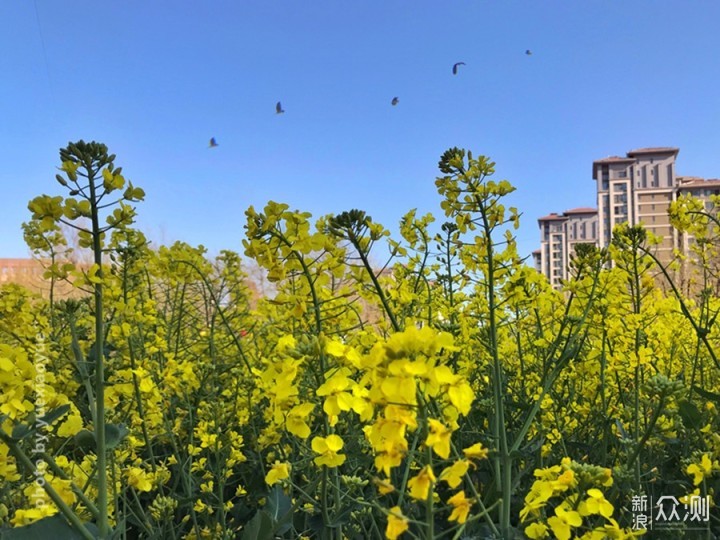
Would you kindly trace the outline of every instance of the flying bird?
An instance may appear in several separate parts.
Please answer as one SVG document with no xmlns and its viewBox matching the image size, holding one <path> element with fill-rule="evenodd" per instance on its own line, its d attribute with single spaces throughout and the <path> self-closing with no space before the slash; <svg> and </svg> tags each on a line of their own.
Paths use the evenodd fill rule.
<svg viewBox="0 0 720 540">
<path fill-rule="evenodd" d="M 399 99 L 398 97 L 394 97 L 391 102 L 392 105 L 395 106 L 399 103 Z"/>
<path fill-rule="evenodd" d="M 215 138 L 213 136 L 210 140 L 209 144 L 209 148 L 213 148 L 218 146 L 218 143 L 217 143 Z"/>
<path fill-rule="evenodd" d="M 465 65 L 465 63 L 463 62 L 458 62 L 453 65 L 452 70 L 453 75 L 457 75 L 458 71 L 458 67 L 461 65 Z"/>
<path fill-rule="evenodd" d="M 281 102 L 279 100 L 276 105 L 276 114 L 281 114 L 285 112 L 282 108 Z"/>
<path fill-rule="evenodd" d="M 532 51 L 528 49 L 528 50 L 525 51 L 525 54 L 529 56 L 532 55 Z"/>
</svg>

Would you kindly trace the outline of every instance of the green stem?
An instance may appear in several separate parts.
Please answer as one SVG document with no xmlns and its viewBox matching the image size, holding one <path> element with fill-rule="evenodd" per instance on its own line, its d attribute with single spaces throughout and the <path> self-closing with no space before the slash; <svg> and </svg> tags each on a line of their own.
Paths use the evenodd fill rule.
<svg viewBox="0 0 720 540">
<path fill-rule="evenodd" d="M 90 195 L 92 231 L 92 243 L 94 262 L 98 268 L 96 275 L 99 281 L 94 283 L 95 325 L 95 391 L 96 399 L 95 432 L 97 447 L 98 481 L 98 509 L 99 513 L 98 526 L 100 539 L 105 540 L 109 538 L 110 530 L 108 517 L 107 466 L 104 399 L 105 389 L 104 364 L 104 323 L 103 316 L 102 255 L 101 232 L 95 182 L 96 171 L 91 166 L 87 166 Z"/>
</svg>

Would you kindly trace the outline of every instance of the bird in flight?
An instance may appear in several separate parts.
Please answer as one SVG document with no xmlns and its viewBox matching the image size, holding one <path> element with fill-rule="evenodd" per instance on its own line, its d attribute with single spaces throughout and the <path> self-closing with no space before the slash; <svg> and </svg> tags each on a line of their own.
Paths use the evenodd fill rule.
<svg viewBox="0 0 720 540">
<path fill-rule="evenodd" d="M 458 67 L 461 65 L 465 65 L 465 63 L 463 62 L 458 62 L 453 65 L 452 70 L 453 75 L 457 75 L 458 71 Z"/>
<path fill-rule="evenodd" d="M 399 103 L 399 99 L 398 97 L 394 97 L 391 102 L 392 105 L 395 106 Z"/>
<path fill-rule="evenodd" d="M 276 114 L 281 114 L 285 112 L 282 108 L 281 102 L 279 100 L 276 105 Z"/>
<path fill-rule="evenodd" d="M 213 148 L 218 146 L 218 143 L 217 143 L 215 138 L 213 136 L 210 140 L 209 144 L 209 148 Z"/>
<path fill-rule="evenodd" d="M 528 50 L 525 51 L 525 54 L 529 56 L 532 55 L 532 51 L 528 49 Z"/>
</svg>

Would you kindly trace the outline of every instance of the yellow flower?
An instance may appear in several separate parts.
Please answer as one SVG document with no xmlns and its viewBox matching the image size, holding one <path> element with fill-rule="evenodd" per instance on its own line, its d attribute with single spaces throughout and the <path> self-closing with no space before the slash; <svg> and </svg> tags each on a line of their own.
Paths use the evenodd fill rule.
<svg viewBox="0 0 720 540">
<path fill-rule="evenodd" d="M 353 383 L 347 376 L 349 370 L 343 369 L 330 378 L 316 390 L 316 395 L 323 397 L 327 396 L 324 402 L 323 409 L 329 417 L 334 418 L 335 422 L 331 422 L 331 426 L 337 421 L 337 416 L 343 411 L 349 411 L 355 405 L 355 399 L 351 393 L 347 391 Z"/>
<path fill-rule="evenodd" d="M 569 488 L 575 486 L 576 484 L 575 474 L 573 470 L 567 468 L 553 483 L 553 487 L 560 491 L 565 491 Z"/>
<path fill-rule="evenodd" d="M 212 492 L 214 488 L 214 481 L 212 480 L 208 480 L 210 481 L 201 484 L 200 487 L 201 492 L 206 493 L 212 493 Z"/>
<path fill-rule="evenodd" d="M 686 472 L 694 476 L 693 481 L 694 485 L 697 486 L 703 481 L 703 479 L 711 474 L 713 470 L 717 470 L 719 467 L 717 462 L 712 463 L 707 453 L 703 454 L 699 464 L 692 464 L 687 467 Z"/>
<path fill-rule="evenodd" d="M 346 458 L 345 454 L 338 454 L 338 451 L 342 449 L 344 445 L 343 441 L 338 435 L 332 434 L 325 438 L 321 437 L 315 437 L 311 444 L 313 451 L 320 455 L 313 460 L 318 465 L 324 465 L 330 467 L 336 467 L 343 464 Z"/>
<path fill-rule="evenodd" d="M 416 384 L 414 377 L 390 376 L 383 380 L 380 387 L 387 401 L 397 403 L 412 405 L 417 405 Z"/>
<path fill-rule="evenodd" d="M 397 448 L 393 448 L 385 452 L 381 452 L 376 455 L 374 462 L 378 471 L 382 471 L 387 475 L 389 475 L 392 468 L 399 466 L 405 454 L 404 450 L 398 450 Z"/>
<path fill-rule="evenodd" d="M 453 510 L 449 518 L 449 521 L 457 521 L 460 525 L 466 522 L 472 503 L 472 499 L 466 499 L 464 490 L 459 492 L 449 499 L 447 502 L 453 506 Z"/>
<path fill-rule="evenodd" d="M 148 492 L 152 490 L 153 486 L 152 487 L 151 476 L 145 471 L 138 467 L 130 467 L 127 472 L 127 477 L 128 485 L 135 488 L 138 491 L 143 491 Z"/>
<path fill-rule="evenodd" d="M 265 480 L 266 484 L 271 486 L 283 480 L 288 478 L 290 474 L 291 467 L 289 463 L 282 463 L 277 460 L 266 475 Z"/>
<path fill-rule="evenodd" d="M 571 529 L 576 528 L 582 525 L 582 519 L 579 513 L 573 510 L 568 511 L 561 505 L 555 509 L 556 516 L 550 517 L 547 521 L 556 537 L 559 540 L 568 540 L 571 536 Z"/>
<path fill-rule="evenodd" d="M 436 419 L 428 419 L 429 429 L 429 433 L 425 442 L 427 446 L 432 448 L 435 453 L 440 457 L 446 459 L 449 457 L 450 451 L 450 442 L 452 431 Z"/>
<path fill-rule="evenodd" d="M 606 518 L 610 518 L 612 516 L 614 509 L 613 505 L 605 499 L 604 494 L 599 490 L 595 488 L 590 488 L 587 493 L 589 498 L 580 504 L 579 511 L 581 515 L 588 515 L 599 514 Z"/>
<path fill-rule="evenodd" d="M 551 482 L 546 480 L 536 480 L 533 484 L 530 491 L 525 498 L 525 504 L 523 508 L 520 512 L 520 517 L 524 522 L 529 514 L 537 515 L 539 509 L 543 508 L 547 502 L 554 494 L 554 490 Z"/>
<path fill-rule="evenodd" d="M 478 442 L 470 447 L 463 450 L 465 456 L 469 459 L 474 459 L 478 460 L 487 459 L 488 454 L 489 450 L 483 447 L 482 444 Z"/>
<path fill-rule="evenodd" d="M 58 512 L 57 508 L 51 504 L 41 504 L 35 507 L 27 509 L 18 509 L 10 523 L 17 527 L 27 525 L 48 516 L 54 515 Z"/>
<path fill-rule="evenodd" d="M 470 411 L 471 406 L 474 399 L 475 395 L 470 385 L 466 382 L 463 381 L 449 387 L 448 392 L 448 396 L 451 402 L 458 410 L 462 415 L 466 416 Z"/>
<path fill-rule="evenodd" d="M 534 523 L 525 528 L 525 534 L 529 539 L 533 540 L 537 540 L 542 539 L 547 537 L 547 526 L 542 523 Z"/>
<path fill-rule="evenodd" d="M 408 520 L 402 513 L 400 507 L 396 506 L 391 508 L 388 517 L 388 521 L 386 531 L 386 538 L 389 540 L 395 540 L 409 528 Z"/>
<path fill-rule="evenodd" d="M 409 480 L 407 485 L 410 490 L 411 497 L 420 500 L 427 500 L 429 493 L 436 478 L 431 467 L 427 465 L 413 478 Z"/>
<path fill-rule="evenodd" d="M 5 444 L 0 442 L 0 477 L 9 482 L 13 482 L 18 480 L 22 477 L 18 474 L 14 458 L 8 455 L 9 453 L 9 449 Z"/>
<path fill-rule="evenodd" d="M 378 489 L 378 491 L 381 495 L 385 495 L 394 491 L 395 491 L 395 487 L 392 484 L 389 479 L 381 479 L 373 476 L 373 482 Z"/>
<path fill-rule="evenodd" d="M 195 503 L 193 508 L 195 512 L 200 513 L 207 512 L 210 514 L 214 513 L 213 512 L 213 508 L 209 506 L 204 503 L 201 499 L 197 499 Z"/>
<path fill-rule="evenodd" d="M 441 481 L 445 481 L 451 488 L 456 488 L 462 481 L 463 477 L 469 468 L 470 462 L 466 460 L 459 460 L 452 465 L 441 472 L 440 479 Z"/>
<path fill-rule="evenodd" d="M 311 432 L 310 428 L 306 422 L 306 420 L 314 408 L 314 404 L 310 403 L 304 403 L 293 407 L 287 415 L 286 424 L 286 429 L 291 433 L 305 440 L 309 436 Z"/>
<path fill-rule="evenodd" d="M 75 435 L 82 429 L 83 425 L 82 417 L 78 414 L 72 414 L 58 427 L 57 434 L 60 437 L 70 437 Z"/>
<path fill-rule="evenodd" d="M 295 348 L 297 344 L 295 338 L 291 335 L 287 335 L 280 338 L 277 343 L 276 350 L 279 352 L 286 352 L 291 349 Z"/>
</svg>

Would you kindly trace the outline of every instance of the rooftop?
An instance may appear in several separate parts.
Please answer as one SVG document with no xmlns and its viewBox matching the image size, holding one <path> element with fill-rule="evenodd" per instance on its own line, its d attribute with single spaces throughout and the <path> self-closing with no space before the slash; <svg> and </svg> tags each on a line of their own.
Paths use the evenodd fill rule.
<svg viewBox="0 0 720 540">
<path fill-rule="evenodd" d="M 552 213 L 548 215 L 540 218 L 538 218 L 539 223 L 541 221 L 552 221 L 565 220 L 568 218 L 567 217 L 563 215 L 559 215 L 556 213 Z"/>
<path fill-rule="evenodd" d="M 571 209 L 564 212 L 565 215 L 574 214 L 595 214 L 599 211 L 595 208 L 585 207 L 579 207 L 577 208 Z"/>
<path fill-rule="evenodd" d="M 685 179 L 679 179 L 678 189 L 699 189 L 712 187 L 716 187 L 720 186 L 720 179 L 707 179 L 707 180 L 699 178 Z"/>
<path fill-rule="evenodd" d="M 627 156 L 631 157 L 637 154 L 674 154 L 676 155 L 679 151 L 679 149 L 674 147 L 650 147 L 646 148 L 642 148 L 634 150 L 627 152 Z"/>
<path fill-rule="evenodd" d="M 634 162 L 635 160 L 629 157 L 609 156 L 609 157 L 597 160 L 592 163 L 613 163 L 630 162 Z"/>
</svg>

